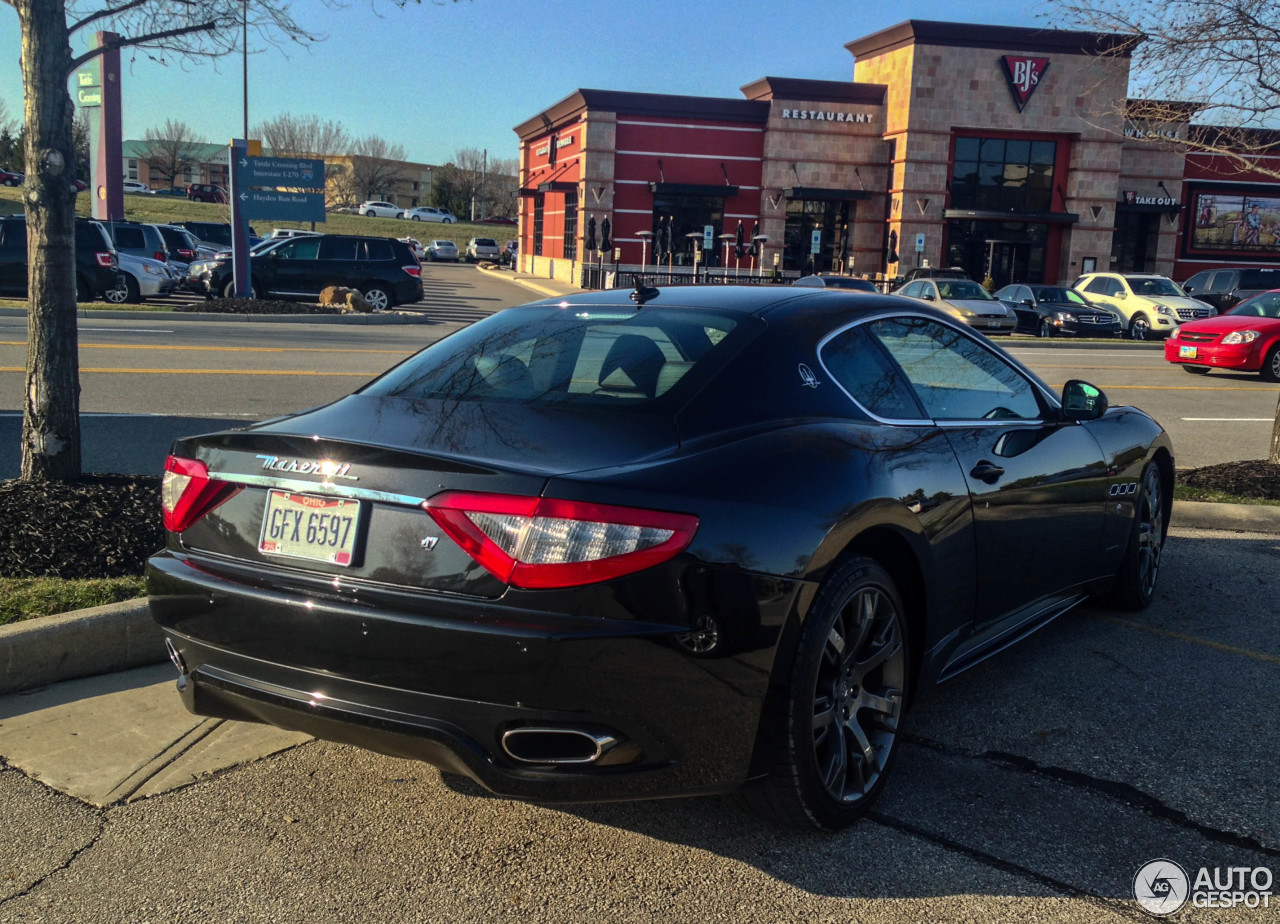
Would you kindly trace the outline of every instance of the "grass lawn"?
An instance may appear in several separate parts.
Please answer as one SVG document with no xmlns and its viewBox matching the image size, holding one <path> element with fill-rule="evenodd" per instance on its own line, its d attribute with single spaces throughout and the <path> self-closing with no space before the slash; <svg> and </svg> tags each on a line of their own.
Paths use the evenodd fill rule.
<svg viewBox="0 0 1280 924">
<path fill-rule="evenodd" d="M 1217 503 L 1246 504 L 1269 506 L 1280 506 L 1280 501 L 1265 498 L 1240 496 L 1215 490 L 1190 486 L 1182 484 L 1175 484 L 1173 497 L 1177 500 Z"/>
<path fill-rule="evenodd" d="M 38 617 L 51 615 L 133 599 L 145 594 L 145 580 L 140 576 L 70 580 L 57 578 L 0 578 L 0 625 Z"/>
<path fill-rule="evenodd" d="M 421 241 L 440 239 L 454 240 L 461 251 L 470 237 L 491 237 L 501 245 L 515 237 L 516 226 L 463 223 L 449 224 L 410 221 L 388 218 L 373 218 L 344 214 L 329 214 L 324 223 L 305 223 L 263 220 L 253 222 L 253 227 L 261 236 L 276 228 L 297 228 L 332 233 L 370 235 L 396 238 L 413 237 Z M 229 205 L 192 202 L 181 196 L 124 195 L 125 218 L 134 221 L 171 224 L 189 220 L 227 222 L 231 219 Z M 21 188 L 0 186 L 0 201 L 8 201 L 10 205 L 0 207 L 10 212 L 22 212 Z M 92 201 L 86 191 L 77 197 L 77 214 L 88 217 Z"/>
</svg>

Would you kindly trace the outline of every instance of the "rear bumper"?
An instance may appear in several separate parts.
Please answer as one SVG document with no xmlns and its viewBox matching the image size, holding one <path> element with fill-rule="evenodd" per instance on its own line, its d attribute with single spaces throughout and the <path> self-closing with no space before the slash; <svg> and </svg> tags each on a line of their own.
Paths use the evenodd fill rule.
<svg viewBox="0 0 1280 924">
<path fill-rule="evenodd" d="M 261 722 L 428 763 L 467 776 L 498 795 L 535 801 L 598 801 L 669 796 L 732 789 L 748 778 L 773 652 L 771 644 L 739 656 L 700 661 L 674 643 L 675 627 L 648 622 L 569 617 L 438 595 L 436 604 L 417 614 L 251 586 L 210 572 L 178 553 L 161 552 L 147 564 L 151 611 L 184 662 L 178 688 L 188 709 L 197 714 Z M 589 764 L 553 765 L 518 761 L 503 748 L 502 737 L 513 728 L 577 729 L 609 736 L 619 743 L 612 756 Z"/>
</svg>

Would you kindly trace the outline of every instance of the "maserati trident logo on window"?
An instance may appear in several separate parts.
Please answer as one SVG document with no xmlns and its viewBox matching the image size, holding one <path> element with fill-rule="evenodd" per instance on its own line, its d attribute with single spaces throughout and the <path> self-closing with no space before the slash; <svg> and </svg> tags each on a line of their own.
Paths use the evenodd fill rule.
<svg viewBox="0 0 1280 924">
<path fill-rule="evenodd" d="M 1031 96 L 1046 72 L 1049 65 L 1049 59 L 1010 55 L 1005 55 L 1001 60 L 1012 95 L 1019 112 L 1023 111 Z"/>
</svg>

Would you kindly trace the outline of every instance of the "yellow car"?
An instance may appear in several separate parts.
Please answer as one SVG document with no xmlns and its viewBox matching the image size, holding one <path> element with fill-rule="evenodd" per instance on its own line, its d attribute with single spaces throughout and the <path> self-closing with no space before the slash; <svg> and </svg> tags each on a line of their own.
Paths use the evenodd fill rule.
<svg viewBox="0 0 1280 924">
<path fill-rule="evenodd" d="M 1091 273 L 1079 277 L 1072 287 L 1096 305 L 1107 307 L 1119 314 L 1131 340 L 1145 340 L 1154 337 L 1164 339 L 1174 334 L 1181 322 L 1214 316 L 1217 312 L 1213 307 L 1187 295 L 1176 283 L 1166 277 L 1153 274 L 1123 273 Z"/>
</svg>

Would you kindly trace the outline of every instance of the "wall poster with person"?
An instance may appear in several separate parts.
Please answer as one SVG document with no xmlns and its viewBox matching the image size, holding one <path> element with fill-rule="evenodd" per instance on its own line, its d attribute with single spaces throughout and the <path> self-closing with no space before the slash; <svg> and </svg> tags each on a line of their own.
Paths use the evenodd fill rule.
<svg viewBox="0 0 1280 924">
<path fill-rule="evenodd" d="M 1190 200 L 1193 208 L 1192 233 L 1190 237 L 1190 248 L 1198 251 L 1257 252 L 1280 252 L 1280 194 L 1274 188 L 1265 188 L 1255 194 L 1247 191 L 1193 190 Z"/>
</svg>

